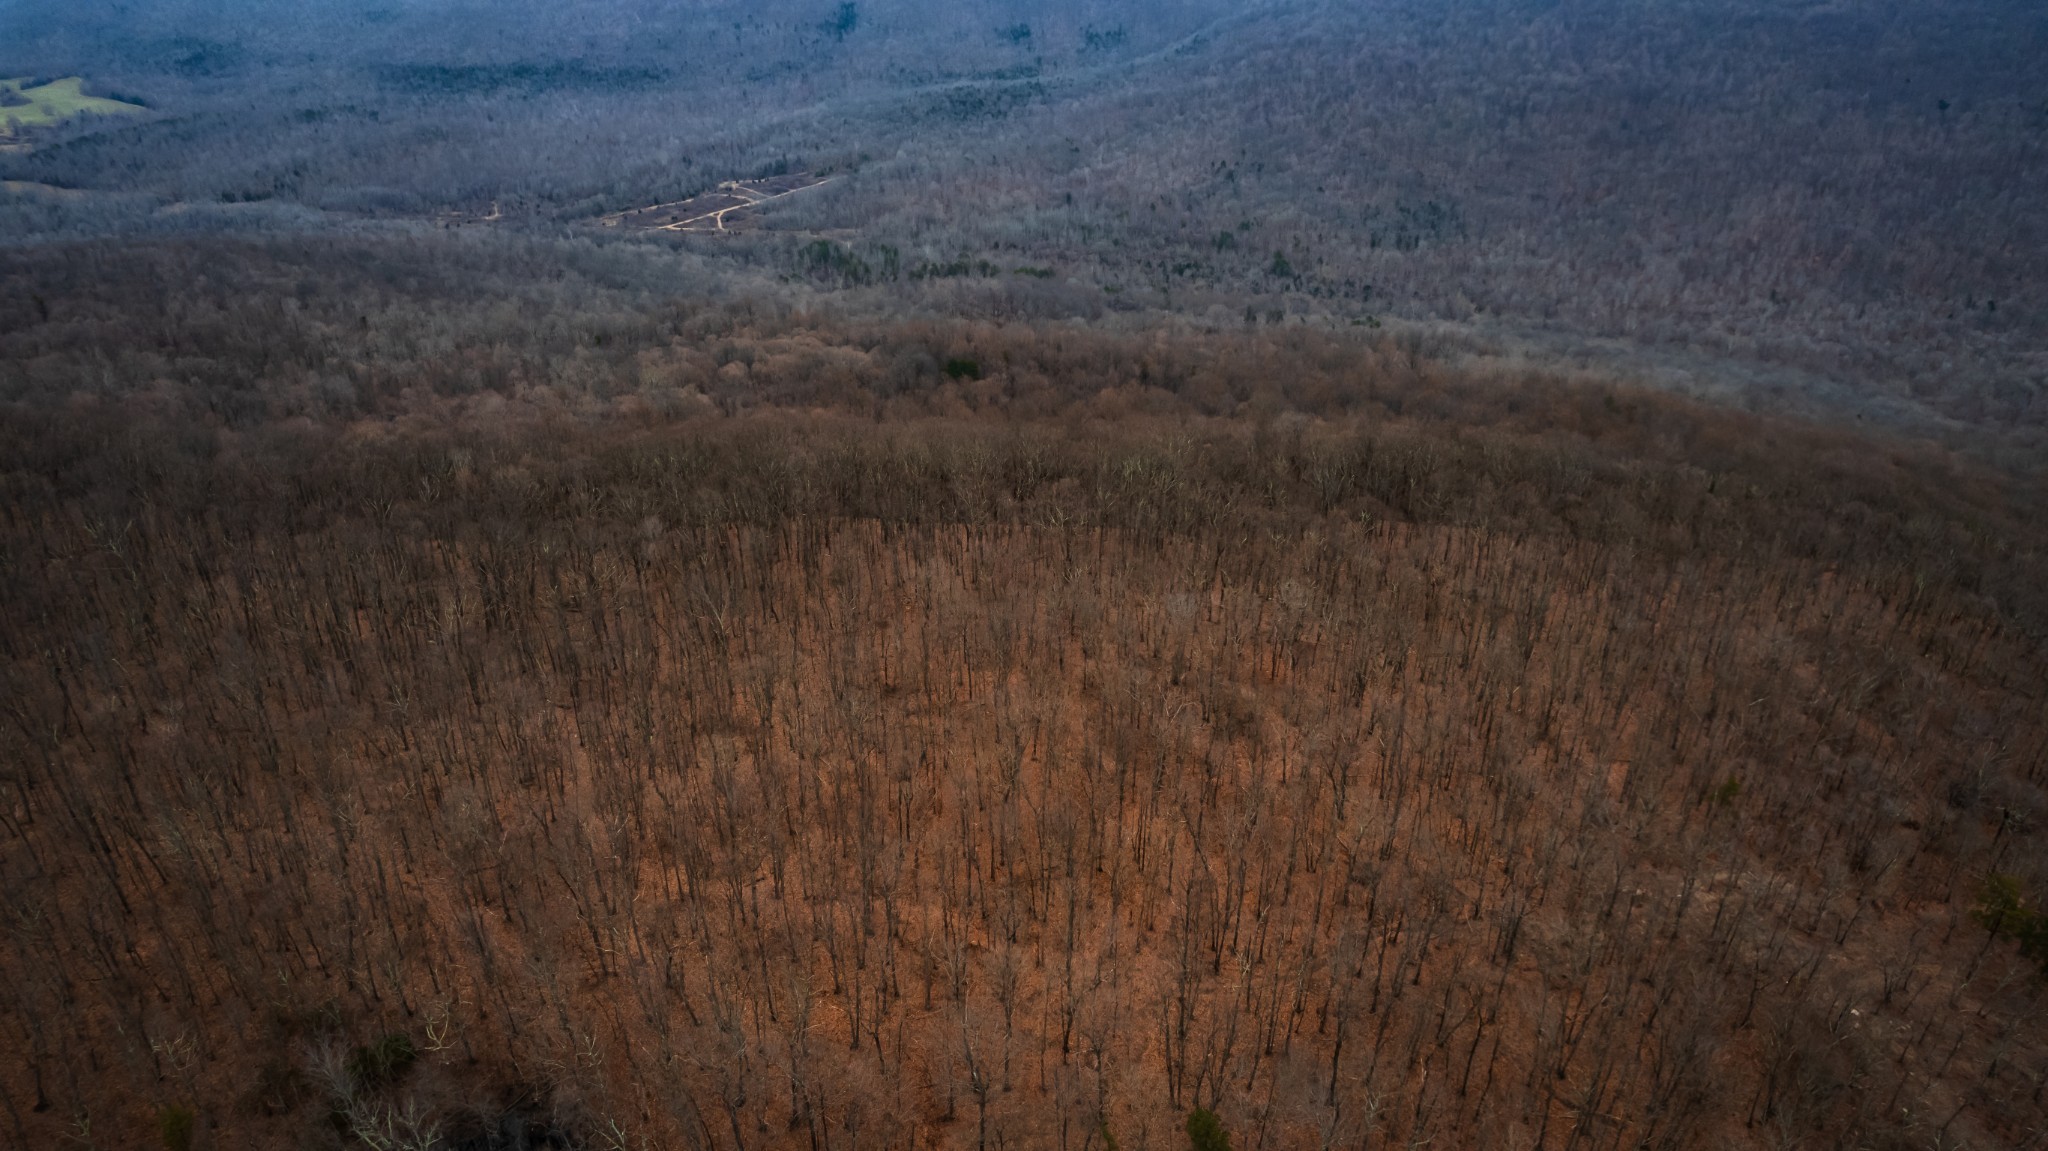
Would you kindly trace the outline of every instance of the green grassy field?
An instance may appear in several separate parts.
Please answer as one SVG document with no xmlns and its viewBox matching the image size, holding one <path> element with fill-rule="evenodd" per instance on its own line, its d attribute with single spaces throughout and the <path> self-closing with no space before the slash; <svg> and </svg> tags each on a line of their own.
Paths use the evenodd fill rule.
<svg viewBox="0 0 2048 1151">
<path fill-rule="evenodd" d="M 0 90 L 16 93 L 28 101 L 24 104 L 0 107 L 0 136 L 19 135 L 23 130 L 53 126 L 81 114 L 116 115 L 136 114 L 144 110 L 139 105 L 87 95 L 82 90 L 82 78 L 70 77 L 32 88 L 24 88 L 25 79 L 0 80 Z"/>
</svg>

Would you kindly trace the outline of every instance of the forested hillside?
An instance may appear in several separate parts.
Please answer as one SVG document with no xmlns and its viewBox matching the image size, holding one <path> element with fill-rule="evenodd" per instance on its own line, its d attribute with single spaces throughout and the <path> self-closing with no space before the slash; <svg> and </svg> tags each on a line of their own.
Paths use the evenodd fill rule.
<svg viewBox="0 0 2048 1151">
<path fill-rule="evenodd" d="M 1173 1147 L 1192 1109 L 1212 1110 L 1235 1146 L 2027 1146 L 2043 1116 L 2042 971 L 2034 937 L 2045 822 L 2040 487 L 1936 448 L 1714 410 L 1641 390 L 1456 368 L 1397 338 L 843 319 L 765 304 L 643 292 L 621 266 L 542 285 L 519 252 L 434 245 L 129 245 L 12 256 L 0 361 L 5 470 L 5 999 L 5 1129 L 20 1146 Z"/>
<path fill-rule="evenodd" d="M 0 0 L 0 105 L 45 94 L 0 150 L 0 1147 L 188 1151 L 1027 1151 L 2041 1149 L 2048 1135 L 2048 205 L 2048 14 L 2019 0 L 969 0 L 141 0 L 113 5 Z"/>
</svg>

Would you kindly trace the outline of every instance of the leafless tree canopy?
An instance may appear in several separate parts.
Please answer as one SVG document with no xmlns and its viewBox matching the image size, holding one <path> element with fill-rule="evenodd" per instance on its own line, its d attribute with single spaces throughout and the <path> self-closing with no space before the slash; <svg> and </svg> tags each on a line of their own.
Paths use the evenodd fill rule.
<svg viewBox="0 0 2048 1151">
<path fill-rule="evenodd" d="M 2045 886 L 2039 486 L 1947 451 L 1438 355 L 1410 338 L 855 319 L 685 297 L 640 306 L 622 271 L 552 308 L 553 288 L 461 295 L 492 271 L 453 239 L 413 252 L 374 244 L 85 248 L 13 257 L 8 272 L 47 294 L 12 306 L 4 353 L 4 943 L 0 943 L 0 1124 L 18 1146 L 221 1146 L 1172 1147 L 1199 1106 L 1241 1147 L 2031 1146 L 2042 1126 L 2041 965 L 2013 937 Z M 1986 919 L 1987 877 L 2004 877 L 2012 916 Z"/>
<path fill-rule="evenodd" d="M 2048 24 L 2029 0 L 468 0 L 0 0 L 3 88 L 120 98 L 121 117 L 0 114 L 0 1147 L 180 1151 L 1293 1151 L 2048 1150 Z"/>
</svg>

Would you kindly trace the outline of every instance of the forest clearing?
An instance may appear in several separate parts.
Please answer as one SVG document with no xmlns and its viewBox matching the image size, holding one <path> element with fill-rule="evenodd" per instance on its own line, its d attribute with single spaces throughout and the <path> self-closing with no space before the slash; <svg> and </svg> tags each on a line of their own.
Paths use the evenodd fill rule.
<svg viewBox="0 0 2048 1151">
<path fill-rule="evenodd" d="M 120 116 L 139 114 L 147 110 L 137 104 L 84 94 L 82 77 L 73 76 L 33 86 L 34 78 L 0 79 L 0 138 L 17 142 L 27 131 L 54 127 L 81 115 Z"/>
</svg>

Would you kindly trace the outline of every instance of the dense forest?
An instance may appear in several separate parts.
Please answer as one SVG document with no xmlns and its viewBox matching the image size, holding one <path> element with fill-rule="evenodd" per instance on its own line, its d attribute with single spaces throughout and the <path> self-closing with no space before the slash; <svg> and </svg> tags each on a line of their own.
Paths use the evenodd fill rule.
<svg viewBox="0 0 2048 1151">
<path fill-rule="evenodd" d="M 7 974 L 5 1120 L 21 1145 L 485 1147 L 1171 1146 L 1198 1107 L 1241 1146 L 2019 1146 L 2038 1139 L 2048 1064 L 2031 902 L 2047 887 L 2041 485 L 1939 448 L 1715 409 L 1644 390 L 1450 364 L 1403 337 L 842 319 L 743 299 L 654 294 L 594 254 L 577 284 L 538 284 L 522 253 L 434 244 L 127 244 L 11 256 L 4 330 Z"/>
<path fill-rule="evenodd" d="M 0 1146 L 183 1151 L 828 1151 L 1931 1149 L 2048 1148 L 2048 228 L 2048 17 L 2021 3 L 1501 0 L 555 2 L 159 0 L 100 6 L 0 0 L 0 81 L 121 102 L 121 116 L 47 116 L 0 155 Z M 728 205 L 705 229 L 661 230 L 675 203 Z"/>
</svg>

